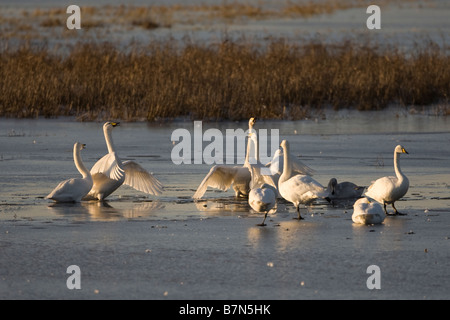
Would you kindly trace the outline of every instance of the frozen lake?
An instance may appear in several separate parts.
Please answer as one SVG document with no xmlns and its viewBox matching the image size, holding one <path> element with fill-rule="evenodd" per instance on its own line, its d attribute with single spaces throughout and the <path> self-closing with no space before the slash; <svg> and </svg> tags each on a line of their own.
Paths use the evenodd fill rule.
<svg viewBox="0 0 450 320">
<path fill-rule="evenodd" d="M 133 159 L 154 174 L 165 186 L 165 192 L 159 197 L 148 196 L 124 185 L 108 199 L 108 204 L 102 205 L 88 203 L 68 209 L 63 206 L 49 206 L 50 202 L 43 199 L 61 180 L 80 176 L 73 163 L 72 152 L 73 143 L 77 141 L 87 144 L 87 149 L 82 152 L 83 159 L 88 169 L 107 152 L 102 130 L 102 123 L 90 122 L 81 123 L 68 119 L 46 120 L 4 120 L 0 121 L 0 168 L 2 175 L 0 186 L 0 219 L 48 218 L 66 217 L 68 212 L 79 212 L 77 219 L 106 219 L 131 218 L 182 219 L 193 216 L 198 217 L 209 214 L 204 207 L 193 202 L 191 197 L 211 166 L 204 164 L 187 164 L 175 165 L 171 159 L 172 148 L 171 133 L 178 128 L 185 128 L 194 135 L 194 122 L 173 122 L 169 124 L 123 123 L 113 131 L 113 136 L 122 160 Z M 398 144 L 404 145 L 410 154 L 401 156 L 402 168 L 410 180 L 410 188 L 406 197 L 398 204 L 405 210 L 447 210 L 449 206 L 449 182 L 448 165 L 450 157 L 450 128 L 448 118 L 423 115 L 411 115 L 400 109 L 383 112 L 330 112 L 325 120 L 318 118 L 301 121 L 264 121 L 256 123 L 258 129 L 279 129 L 280 141 L 286 139 L 290 141 L 293 152 L 316 171 L 315 178 L 324 185 L 334 176 L 340 181 L 351 181 L 362 186 L 368 186 L 376 178 L 386 175 L 393 175 L 393 149 Z M 209 128 L 217 128 L 225 135 L 226 129 L 247 128 L 247 123 L 224 122 L 220 123 L 203 123 L 203 132 Z M 212 190 L 203 197 L 207 199 L 232 197 L 233 191 L 221 192 Z M 246 202 L 230 200 L 230 206 L 238 211 L 248 212 Z M 325 206 L 321 210 L 334 210 Z M 210 143 L 205 141 L 204 147 Z"/>
<path fill-rule="evenodd" d="M 296 122 L 258 121 L 256 129 L 280 129 L 280 139 L 290 140 L 292 152 L 316 171 L 315 178 L 325 185 L 331 177 L 365 186 L 378 177 L 393 174 L 393 148 L 401 143 L 410 153 L 401 157 L 402 170 L 409 177 L 410 187 L 406 196 L 396 203 L 397 208 L 408 216 L 388 217 L 382 226 L 359 226 L 352 223 L 352 205 L 332 205 L 319 201 L 308 207 L 302 206 L 304 221 L 294 221 L 295 211 L 292 205 L 280 201 L 278 212 L 268 218 L 266 228 L 256 227 L 262 216 L 251 212 L 245 200 L 234 200 L 232 192 L 207 191 L 204 201 L 194 202 L 191 197 L 211 165 L 174 165 L 171 160 L 171 133 L 179 127 L 193 132 L 193 123 L 189 121 L 166 124 L 123 123 L 112 132 L 116 146 L 122 159 L 133 159 L 155 175 L 165 186 L 165 192 L 159 197 L 148 196 L 124 185 L 104 203 L 87 202 L 77 205 L 55 205 L 44 197 L 62 180 L 79 176 L 72 159 L 72 147 L 75 140 L 88 144 L 81 157 L 89 168 L 107 152 L 100 123 L 79 123 L 71 119 L 33 120 L 0 119 L 0 248 L 2 255 L 0 262 L 0 298 L 97 298 L 172 299 L 269 299 L 397 298 L 449 299 L 450 175 L 450 132 L 449 117 L 407 113 L 404 109 L 391 109 L 383 112 L 363 112 L 351 111 L 329 112 L 325 116 Z M 65 267 L 78 264 L 83 272 L 82 291 L 67 290 Z M 382 269 L 382 289 L 373 291 L 366 288 L 366 267 L 374 263 Z M 246 128 L 247 122 L 203 123 L 203 129 Z"/>
</svg>

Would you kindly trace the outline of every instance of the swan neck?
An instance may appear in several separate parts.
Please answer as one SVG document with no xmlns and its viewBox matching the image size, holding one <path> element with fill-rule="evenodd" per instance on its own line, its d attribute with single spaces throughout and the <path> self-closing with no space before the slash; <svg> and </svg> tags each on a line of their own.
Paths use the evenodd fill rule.
<svg viewBox="0 0 450 320">
<path fill-rule="evenodd" d="M 245 160 L 244 164 L 248 164 L 249 162 L 249 155 L 251 148 L 251 138 L 249 135 L 247 139 L 248 140 L 247 143 L 247 147 L 246 151 Z"/>
<path fill-rule="evenodd" d="M 259 163 L 260 159 L 259 158 L 259 144 L 258 137 L 256 133 L 257 132 L 253 132 L 252 141 L 253 139 L 254 145 L 254 157 L 257 163 Z"/>
<path fill-rule="evenodd" d="M 92 177 L 91 176 L 89 170 L 86 168 L 81 158 L 80 150 L 76 147 L 74 147 L 74 155 L 73 153 L 75 165 L 78 170 L 83 177 L 84 178 Z"/>
<path fill-rule="evenodd" d="M 400 157 L 399 153 L 395 152 L 394 153 L 394 165 L 395 173 L 398 179 L 403 179 L 404 176 L 401 170 L 400 165 Z"/>
<path fill-rule="evenodd" d="M 279 178 L 282 179 L 284 179 L 283 180 L 291 176 L 291 168 L 290 164 L 289 153 L 290 151 L 288 146 L 286 145 L 284 146 L 283 147 L 283 163 L 284 161 L 283 168 L 282 177 Z"/>
<path fill-rule="evenodd" d="M 108 130 L 106 127 L 104 130 L 104 134 L 108 150 L 109 153 L 111 153 L 115 152 L 115 149 L 114 144 L 112 138 L 111 130 Z"/>
</svg>

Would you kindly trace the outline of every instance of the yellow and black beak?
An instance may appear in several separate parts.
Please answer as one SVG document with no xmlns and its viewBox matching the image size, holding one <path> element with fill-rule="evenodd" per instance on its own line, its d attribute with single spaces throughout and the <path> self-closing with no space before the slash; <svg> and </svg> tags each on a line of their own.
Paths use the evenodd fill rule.
<svg viewBox="0 0 450 320">
<path fill-rule="evenodd" d="M 408 154 L 409 154 L 404 147 L 403 149 L 402 147 L 402 152 Z"/>
<path fill-rule="evenodd" d="M 111 122 L 111 124 L 114 128 L 115 127 L 120 125 L 120 122 Z"/>
<path fill-rule="evenodd" d="M 86 148 L 86 144 L 82 144 L 82 148 L 85 149 Z"/>
</svg>

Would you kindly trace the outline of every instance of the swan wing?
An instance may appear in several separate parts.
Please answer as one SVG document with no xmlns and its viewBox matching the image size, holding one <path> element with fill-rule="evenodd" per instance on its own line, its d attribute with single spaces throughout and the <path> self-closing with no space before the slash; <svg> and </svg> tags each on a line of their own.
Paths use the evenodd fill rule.
<svg viewBox="0 0 450 320">
<path fill-rule="evenodd" d="M 208 187 L 212 187 L 225 191 L 229 189 L 240 169 L 244 169 L 241 167 L 232 167 L 220 165 L 216 165 L 212 167 L 199 186 L 197 190 L 193 196 L 194 199 L 198 199 L 202 197 L 206 191 Z"/>
<path fill-rule="evenodd" d="M 120 180 L 124 178 L 125 172 L 122 166 L 121 162 L 118 158 L 115 152 L 107 154 L 95 163 L 90 172 L 93 177 L 96 174 L 100 173 L 108 177 L 113 180 Z"/>
<path fill-rule="evenodd" d="M 272 176 L 270 175 L 262 175 L 261 172 L 261 167 L 263 166 L 254 165 L 249 167 L 252 177 L 250 187 L 252 189 L 256 188 L 260 188 L 264 185 L 270 186 L 273 189 L 277 190 L 277 188 Z"/>
<path fill-rule="evenodd" d="M 290 153 L 289 155 L 291 164 L 292 172 L 299 174 L 313 176 L 315 171 L 300 160 L 297 157 Z M 281 175 L 283 171 L 284 160 L 283 157 L 283 150 L 277 149 L 274 154 L 271 161 L 265 165 L 270 168 L 272 175 L 279 174 Z"/>
<path fill-rule="evenodd" d="M 74 179 L 69 179 L 59 183 L 55 189 L 48 195 L 44 198 L 54 200 L 60 202 L 80 202 L 81 198 L 87 195 L 90 190 L 92 186 L 92 180 L 88 179 L 76 178 L 72 178 Z"/>
<path fill-rule="evenodd" d="M 315 170 L 314 170 L 308 166 L 298 159 L 299 158 L 295 156 L 291 154 L 290 153 L 290 158 L 292 166 L 292 171 L 300 174 L 305 175 L 313 176 L 315 172 Z"/>
<path fill-rule="evenodd" d="M 145 193 L 154 195 L 158 195 L 162 193 L 163 187 L 162 183 L 140 165 L 133 161 L 126 161 L 122 163 L 125 174 L 124 184 L 128 185 L 137 190 Z"/>
</svg>

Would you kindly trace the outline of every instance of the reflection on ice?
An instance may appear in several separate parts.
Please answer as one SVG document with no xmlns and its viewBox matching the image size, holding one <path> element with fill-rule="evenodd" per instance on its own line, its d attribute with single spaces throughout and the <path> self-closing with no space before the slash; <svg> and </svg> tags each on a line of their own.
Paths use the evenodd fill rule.
<svg viewBox="0 0 450 320">
<path fill-rule="evenodd" d="M 76 220 L 91 220 L 110 221 L 126 219 L 143 218 L 151 216 L 156 211 L 163 209 L 165 206 L 161 201 L 148 201 L 136 203 L 127 203 L 126 207 L 122 209 L 114 208 L 109 202 L 103 201 L 85 201 L 80 203 L 54 203 L 49 205 L 48 208 L 57 216 L 76 216 Z"/>
<path fill-rule="evenodd" d="M 234 198 L 223 198 L 203 200 L 198 200 L 194 202 L 196 207 L 199 211 L 203 211 L 213 213 L 220 213 L 221 215 L 224 213 L 245 212 L 249 212 L 250 208 L 248 204 L 247 199 L 238 199 Z"/>
</svg>

